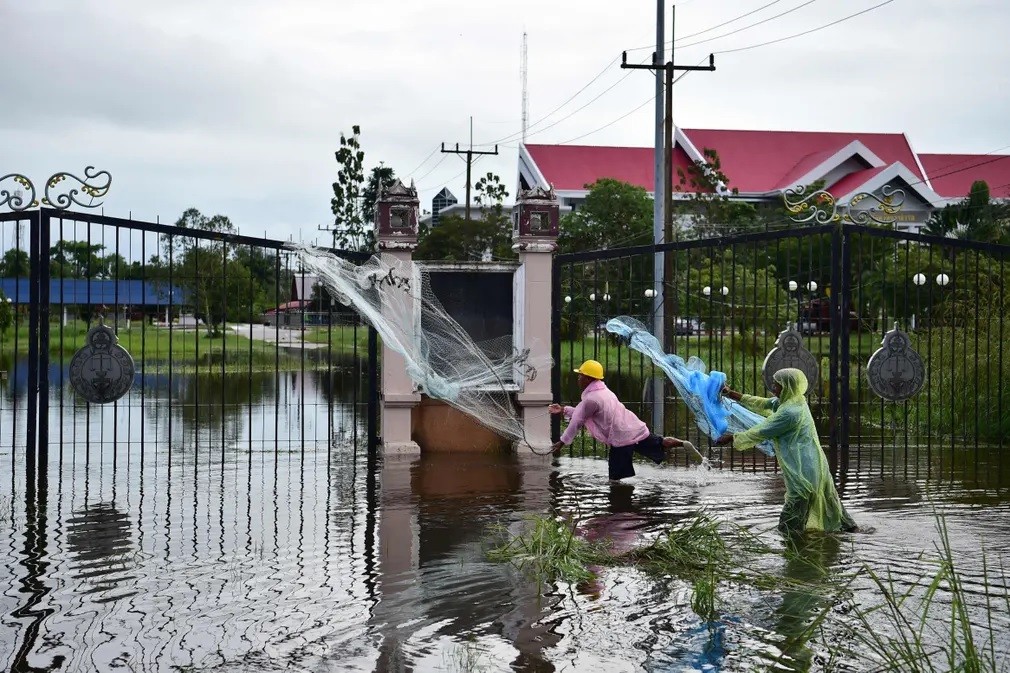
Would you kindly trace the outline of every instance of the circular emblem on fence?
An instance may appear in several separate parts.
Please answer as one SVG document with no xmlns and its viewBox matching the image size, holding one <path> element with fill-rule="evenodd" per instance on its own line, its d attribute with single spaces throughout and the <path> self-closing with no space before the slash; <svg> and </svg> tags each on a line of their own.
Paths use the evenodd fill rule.
<svg viewBox="0 0 1010 673">
<path fill-rule="evenodd" d="M 771 390 L 774 374 L 782 369 L 793 368 L 801 370 L 808 379 L 808 391 L 814 390 L 819 380 L 819 367 L 817 359 L 804 347 L 803 339 L 794 324 L 789 324 L 778 336 L 775 347 L 766 356 L 762 369 L 763 378 L 767 388 Z"/>
<path fill-rule="evenodd" d="M 86 338 L 87 344 L 78 351 L 71 360 L 70 369 L 70 381 L 72 386 L 79 394 L 90 402 L 102 404 L 117 400 L 127 393 L 134 383 L 135 371 L 134 361 L 128 351 L 118 344 L 118 338 L 113 330 L 104 324 L 100 317 L 99 324 L 88 331 Z"/>
<path fill-rule="evenodd" d="M 925 383 L 925 367 L 919 355 L 911 346 L 911 340 L 907 334 L 899 330 L 897 324 L 884 336 L 881 347 L 871 357 L 867 366 L 868 382 L 873 391 L 883 399 L 894 402 L 904 401 L 916 395 Z"/>
</svg>

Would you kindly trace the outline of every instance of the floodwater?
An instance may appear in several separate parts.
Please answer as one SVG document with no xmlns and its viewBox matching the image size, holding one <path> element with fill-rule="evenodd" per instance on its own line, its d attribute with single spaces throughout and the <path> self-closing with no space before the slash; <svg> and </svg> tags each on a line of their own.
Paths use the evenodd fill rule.
<svg viewBox="0 0 1010 673">
<path fill-rule="evenodd" d="M 638 476 L 615 486 L 607 481 L 605 461 L 564 457 L 554 464 L 523 449 L 514 454 L 469 456 L 438 454 L 369 461 L 352 408 L 364 399 L 314 373 L 257 377 L 177 377 L 171 386 L 154 381 L 113 408 L 83 408 L 59 390 L 51 403 L 64 428 L 53 428 L 46 487 L 36 492 L 25 486 L 23 457 L 10 451 L 17 397 L 5 388 L 0 418 L 0 472 L 6 484 L 0 491 L 0 666 L 15 671 L 643 671 L 859 670 L 831 660 L 831 650 L 848 645 L 849 614 L 826 604 L 818 589 L 828 578 L 854 571 L 865 562 L 907 587 L 931 569 L 921 554 L 935 551 L 934 507 L 946 516 L 952 545 L 969 594 L 981 600 L 985 585 L 1007 585 L 995 562 L 1010 546 L 1010 488 L 997 482 L 977 490 L 966 480 L 937 482 L 854 471 L 848 474 L 841 493 L 855 520 L 873 531 L 821 539 L 801 550 L 799 558 L 766 560 L 763 571 L 796 581 L 789 591 L 720 587 L 718 621 L 705 624 L 691 609 L 691 585 L 674 578 L 657 578 L 631 567 L 610 568 L 585 587 L 556 582 L 543 587 L 506 565 L 487 561 L 488 542 L 499 523 L 518 529 L 531 515 L 572 515 L 619 546 L 642 544 L 674 523 L 701 511 L 754 530 L 773 547 L 782 543 L 774 528 L 784 491 L 775 473 L 638 465 Z M 879 604 L 881 597 L 864 576 L 852 586 L 857 604 Z M 830 615 L 823 633 L 810 641 L 801 636 L 807 623 L 827 607 Z M 1010 634 L 1007 611 L 993 611 L 994 627 Z M 1004 636 L 1002 657 L 1010 656 L 1010 637 Z M 225 404 L 206 404 L 231 390 Z M 982 579 L 985 553 L 990 577 Z"/>
</svg>

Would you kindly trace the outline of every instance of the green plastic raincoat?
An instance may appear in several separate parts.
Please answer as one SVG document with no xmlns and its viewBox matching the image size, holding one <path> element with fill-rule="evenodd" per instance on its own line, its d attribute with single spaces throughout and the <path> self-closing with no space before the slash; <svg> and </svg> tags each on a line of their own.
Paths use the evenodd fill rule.
<svg viewBox="0 0 1010 673">
<path fill-rule="evenodd" d="M 774 442 L 775 453 L 784 478 L 786 489 L 786 502 L 779 519 L 779 530 L 789 533 L 811 530 L 834 532 L 855 530 L 855 524 L 842 505 L 833 482 L 828 464 L 820 445 L 817 430 L 805 397 L 808 382 L 803 372 L 797 369 L 787 368 L 777 372 L 772 378 L 783 387 L 779 397 L 770 399 L 747 395 L 742 396 L 741 403 L 749 409 L 767 418 L 745 432 L 736 433 L 733 438 L 734 448 L 745 451 L 766 440 Z"/>
</svg>

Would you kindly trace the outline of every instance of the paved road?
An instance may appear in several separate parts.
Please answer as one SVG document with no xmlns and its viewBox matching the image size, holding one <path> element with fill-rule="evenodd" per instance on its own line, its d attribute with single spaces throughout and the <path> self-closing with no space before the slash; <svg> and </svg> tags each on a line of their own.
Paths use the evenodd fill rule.
<svg viewBox="0 0 1010 673">
<path fill-rule="evenodd" d="M 240 324 L 231 326 L 236 333 L 251 339 L 263 341 L 269 343 L 276 343 L 284 347 L 298 348 L 309 350 L 324 348 L 327 344 L 306 342 L 302 341 L 303 333 L 301 329 L 287 329 L 282 327 L 270 326 L 259 324 Z"/>
</svg>

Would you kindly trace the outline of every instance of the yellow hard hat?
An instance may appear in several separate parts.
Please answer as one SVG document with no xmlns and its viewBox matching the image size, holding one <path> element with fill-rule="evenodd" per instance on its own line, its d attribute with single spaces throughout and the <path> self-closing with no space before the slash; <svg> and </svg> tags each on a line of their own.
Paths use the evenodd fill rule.
<svg viewBox="0 0 1010 673">
<path fill-rule="evenodd" d="M 601 380 L 604 378 L 604 369 L 600 362 L 593 360 L 586 360 L 580 367 L 574 370 L 575 373 L 578 373 L 594 379 Z"/>
</svg>

